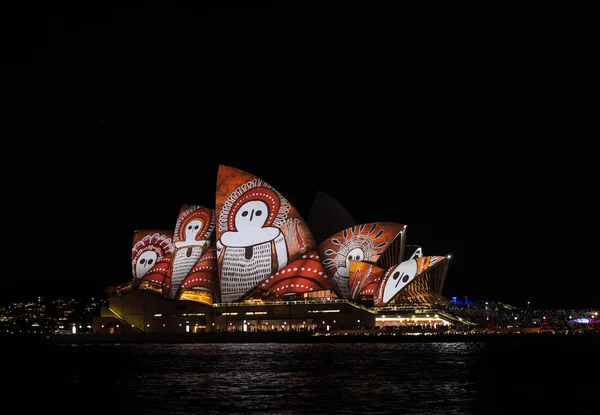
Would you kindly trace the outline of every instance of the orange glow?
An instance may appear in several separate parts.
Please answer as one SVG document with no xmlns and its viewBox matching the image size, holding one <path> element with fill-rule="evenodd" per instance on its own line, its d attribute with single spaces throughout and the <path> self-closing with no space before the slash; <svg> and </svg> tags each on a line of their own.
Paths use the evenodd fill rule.
<svg viewBox="0 0 600 415">
<path fill-rule="evenodd" d="M 250 173 L 228 166 L 220 165 L 218 170 L 216 194 L 216 241 L 218 253 L 218 272 L 221 288 L 221 302 L 240 301 L 247 292 L 254 289 L 262 282 L 292 262 L 299 259 L 308 252 L 315 250 L 316 246 L 314 239 L 303 219 L 295 208 L 284 196 L 263 180 Z M 254 255 L 244 259 L 245 249 L 250 247 L 257 252 L 262 249 L 271 255 Z M 242 267 L 235 265 L 241 256 L 246 265 Z"/>
</svg>

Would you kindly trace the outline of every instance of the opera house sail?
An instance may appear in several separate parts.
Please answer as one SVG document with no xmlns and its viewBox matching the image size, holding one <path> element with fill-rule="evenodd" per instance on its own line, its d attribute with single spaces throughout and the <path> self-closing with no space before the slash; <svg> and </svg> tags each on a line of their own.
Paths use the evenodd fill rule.
<svg viewBox="0 0 600 415">
<path fill-rule="evenodd" d="M 183 205 L 181 209 L 176 223 L 173 240 L 174 250 L 171 271 L 171 285 L 168 292 L 168 298 L 180 298 L 183 290 L 188 291 L 192 289 L 203 290 L 202 286 L 198 285 L 191 286 L 191 273 L 197 273 L 201 270 L 208 271 L 210 267 L 211 255 L 204 255 L 211 245 L 211 237 L 215 227 L 215 221 L 214 210 L 206 207 L 195 205 Z M 215 290 L 211 285 L 203 288 L 211 298 Z M 185 279 L 186 284 L 182 285 Z M 203 262 L 199 266 L 198 262 Z"/>
<path fill-rule="evenodd" d="M 362 261 L 375 263 L 397 237 L 403 233 L 405 225 L 385 222 L 375 222 L 351 227 L 343 230 L 327 239 L 319 245 L 319 253 L 323 258 L 323 263 L 332 281 L 338 295 L 342 298 L 350 298 L 349 277 L 349 271 L 350 261 Z"/>
<path fill-rule="evenodd" d="M 133 282 L 134 286 L 143 289 L 153 290 L 165 295 L 170 284 L 169 271 L 171 263 L 173 249 L 173 245 L 172 241 L 173 233 L 169 231 L 140 230 L 134 232 L 134 236 L 132 252 L 132 266 Z"/>
<path fill-rule="evenodd" d="M 315 249 L 315 243 L 302 217 L 284 196 L 260 178 L 241 170 L 226 166 L 219 166 L 216 193 L 216 209 L 218 216 L 216 240 L 218 268 L 221 288 L 221 298 L 223 302 L 232 302 L 241 300 L 263 281 L 292 262 L 300 258 L 304 253 Z"/>
</svg>

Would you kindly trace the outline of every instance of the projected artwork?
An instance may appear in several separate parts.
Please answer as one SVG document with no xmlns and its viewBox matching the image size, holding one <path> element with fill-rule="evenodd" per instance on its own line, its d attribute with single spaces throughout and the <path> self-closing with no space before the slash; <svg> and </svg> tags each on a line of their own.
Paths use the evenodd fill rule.
<svg viewBox="0 0 600 415">
<path fill-rule="evenodd" d="M 350 261 L 349 270 L 350 277 L 349 278 L 349 283 L 350 299 L 356 299 L 360 297 L 360 295 L 373 295 L 375 286 L 370 287 L 371 292 L 367 292 L 367 288 L 375 282 L 379 281 L 385 270 L 370 263 L 355 261 Z"/>
<path fill-rule="evenodd" d="M 180 211 L 176 224 L 174 235 L 174 251 L 171 272 L 171 284 L 168 296 L 170 298 L 177 298 L 179 289 L 183 280 L 187 277 L 192 268 L 210 245 L 210 239 L 215 227 L 215 218 L 213 209 L 195 205 L 183 205 Z"/>
<path fill-rule="evenodd" d="M 142 278 L 156 263 L 160 259 L 165 257 L 172 253 L 173 249 L 172 240 L 172 232 L 166 231 L 143 230 L 134 232 L 132 255 L 132 271 L 134 280 Z"/>
<path fill-rule="evenodd" d="M 192 268 L 188 274 L 180 284 L 181 293 L 179 299 L 188 299 L 211 304 L 219 301 L 219 288 L 217 272 L 217 266 L 216 249 L 215 245 L 211 245 Z"/>
<path fill-rule="evenodd" d="M 433 256 L 431 257 L 420 257 L 413 259 L 407 260 L 396 266 L 386 270 L 376 290 L 374 297 L 374 306 L 384 306 L 390 301 L 413 280 L 425 272 L 445 258 L 440 256 Z"/>
<path fill-rule="evenodd" d="M 349 268 L 350 261 L 361 261 L 376 262 L 385 250 L 402 231 L 406 227 L 402 224 L 387 222 L 377 222 L 364 224 L 346 229 L 326 239 L 318 248 L 319 255 L 323 258 L 322 262 L 338 294 L 343 298 L 350 299 L 349 277 L 350 273 Z"/>
<path fill-rule="evenodd" d="M 269 277 L 257 287 L 263 290 L 269 290 L 281 295 L 292 293 L 301 293 L 325 290 L 333 290 L 333 288 L 315 250 L 304 255 L 299 259 L 291 262 L 285 267 Z"/>
<path fill-rule="evenodd" d="M 141 279 L 141 281 L 150 283 L 147 288 L 149 288 L 165 296 L 166 296 L 170 285 L 169 271 L 171 264 L 172 256 L 170 255 L 157 259 L 156 263 Z"/>
<path fill-rule="evenodd" d="M 257 176 L 236 168 L 220 165 L 217 174 L 215 208 L 192 204 L 183 204 L 176 219 L 174 231 L 154 230 L 135 231 L 131 256 L 132 280 L 111 290 L 121 295 L 132 290 L 145 290 L 164 297 L 162 301 L 193 301 L 209 305 L 238 302 L 257 304 L 270 301 L 331 302 L 339 298 L 370 307 L 446 304 L 448 300 L 441 295 L 449 264 L 448 258 L 441 256 L 424 256 L 421 245 L 406 245 L 406 225 L 392 222 L 372 222 L 356 225 L 351 215 L 333 198 L 321 192 L 314 201 L 311 212 L 312 223 L 318 230 L 313 234 L 297 210 L 284 195 Z M 332 229 L 343 229 L 326 238 Z M 301 177 L 290 186 L 302 185 Z M 324 239 L 317 245 L 313 235 Z M 281 168 L 295 165 L 289 162 Z M 345 223 L 347 228 L 336 226 Z"/>
<path fill-rule="evenodd" d="M 164 288 L 169 283 L 168 278 L 168 272 L 171 262 L 173 249 L 172 238 L 173 234 L 169 231 L 144 230 L 134 232 L 132 255 L 132 272 L 134 284 L 138 285 L 143 280 L 150 282 Z"/>
<path fill-rule="evenodd" d="M 417 274 L 421 274 L 429 268 L 446 258 L 447 257 L 439 256 L 426 256 L 428 257 L 423 257 L 415 258 L 417 262 Z"/>
<path fill-rule="evenodd" d="M 216 206 L 218 221 L 216 238 L 218 266 L 221 289 L 221 301 L 226 302 L 237 301 L 246 293 L 253 289 L 264 280 L 284 267 L 291 261 L 298 259 L 305 253 L 315 249 L 314 241 L 303 219 L 284 196 L 267 183 L 253 175 L 238 169 L 221 165 L 218 170 L 217 181 Z"/>
<path fill-rule="evenodd" d="M 422 247 L 418 246 L 411 245 L 407 246 L 406 245 L 405 256 L 405 260 L 414 259 L 419 257 L 423 257 L 423 252 Z"/>
<path fill-rule="evenodd" d="M 380 283 L 374 298 L 374 304 L 377 306 L 386 304 L 411 281 L 413 280 L 417 273 L 417 262 L 414 258 L 410 260 L 405 261 L 395 267 L 389 268 L 385 273 Z"/>
</svg>

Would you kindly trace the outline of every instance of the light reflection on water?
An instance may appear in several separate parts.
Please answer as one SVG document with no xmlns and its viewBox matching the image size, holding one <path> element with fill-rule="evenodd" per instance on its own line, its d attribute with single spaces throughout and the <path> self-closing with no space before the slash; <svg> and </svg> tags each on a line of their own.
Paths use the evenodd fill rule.
<svg viewBox="0 0 600 415">
<path fill-rule="evenodd" d="M 514 413 L 518 401 L 518 408 L 538 411 L 546 405 L 553 408 L 543 397 L 553 398 L 555 405 L 558 390 L 564 392 L 555 371 L 578 373 L 576 368 L 557 360 L 556 356 L 567 355 L 575 350 L 555 350 L 558 346 L 544 348 L 515 344 L 502 346 L 470 342 L 466 343 L 414 343 L 256 344 L 159 344 L 80 346 L 63 357 L 74 360 L 63 372 L 63 384 L 73 393 L 87 393 L 93 396 L 102 396 L 96 406 L 112 413 L 177 414 L 373 414 L 445 414 Z M 575 403 L 569 403 L 569 413 L 591 413 L 594 388 L 584 389 L 585 395 Z M 553 368 L 547 364 L 551 356 Z"/>
</svg>

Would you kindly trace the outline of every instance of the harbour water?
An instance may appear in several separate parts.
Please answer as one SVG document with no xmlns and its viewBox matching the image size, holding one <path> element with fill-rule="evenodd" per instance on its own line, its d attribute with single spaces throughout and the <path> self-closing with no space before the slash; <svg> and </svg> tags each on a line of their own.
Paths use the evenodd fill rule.
<svg viewBox="0 0 600 415">
<path fill-rule="evenodd" d="M 55 413 L 196 414 L 474 414 L 550 413 L 587 414 L 597 413 L 600 394 L 598 352 L 600 344 L 597 340 L 573 339 L 556 340 L 551 337 L 543 342 L 515 340 L 498 342 L 324 343 L 313 344 L 252 343 L 178 344 L 28 344 L 12 348 L 5 354 L 4 377 L 10 383 L 4 389 L 5 401 L 22 404 L 20 412 L 51 411 Z"/>
</svg>

